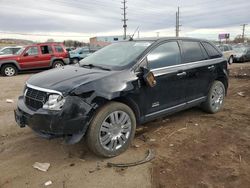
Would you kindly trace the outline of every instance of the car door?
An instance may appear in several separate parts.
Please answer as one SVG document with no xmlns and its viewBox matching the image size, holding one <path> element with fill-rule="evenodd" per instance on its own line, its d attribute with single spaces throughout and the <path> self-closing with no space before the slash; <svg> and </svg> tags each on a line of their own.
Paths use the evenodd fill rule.
<svg viewBox="0 0 250 188">
<path fill-rule="evenodd" d="M 209 59 L 208 55 L 203 47 L 199 41 L 185 40 L 180 41 L 182 52 L 182 57 L 183 61 L 182 68 L 186 74 L 186 82 L 187 86 L 186 91 L 186 98 L 188 103 L 197 102 L 204 100 L 211 83 L 215 76 L 215 68 L 214 61 Z"/>
<path fill-rule="evenodd" d="M 149 53 L 146 58 L 147 60 L 147 66 L 149 70 L 153 72 L 157 83 L 154 87 L 144 86 L 141 92 L 142 103 L 144 104 L 145 108 L 145 118 L 149 119 L 159 115 L 164 114 L 175 109 L 175 108 L 179 107 L 185 103 L 185 93 L 186 87 L 185 76 L 182 71 L 179 67 L 181 60 L 180 49 L 177 41 L 169 41 L 160 44 Z"/>
<path fill-rule="evenodd" d="M 40 64 L 39 54 L 40 54 L 39 50 L 37 46 L 29 46 L 31 47 L 27 47 L 24 51 L 20 57 L 19 63 L 21 68 L 24 69 L 38 68 L 40 67 L 39 63 Z"/>
<path fill-rule="evenodd" d="M 49 67 L 51 64 L 51 60 L 53 57 L 54 56 L 53 53 L 51 45 L 41 45 L 40 47 L 41 53 L 41 55 L 39 59 L 40 59 L 40 66 L 43 67 Z"/>
<path fill-rule="evenodd" d="M 246 54 L 246 60 L 249 61 L 250 59 L 250 48 L 248 48 Z"/>
</svg>

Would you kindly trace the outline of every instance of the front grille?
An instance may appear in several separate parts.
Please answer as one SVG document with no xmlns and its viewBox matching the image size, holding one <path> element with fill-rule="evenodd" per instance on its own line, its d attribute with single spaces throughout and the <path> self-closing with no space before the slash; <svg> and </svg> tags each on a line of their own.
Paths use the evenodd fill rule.
<svg viewBox="0 0 250 188">
<path fill-rule="evenodd" d="M 45 103 L 47 98 L 47 94 L 46 92 L 37 90 L 27 87 L 27 91 L 25 93 L 25 104 L 29 107 L 36 110 L 40 108 L 42 108 L 43 104 Z"/>
</svg>

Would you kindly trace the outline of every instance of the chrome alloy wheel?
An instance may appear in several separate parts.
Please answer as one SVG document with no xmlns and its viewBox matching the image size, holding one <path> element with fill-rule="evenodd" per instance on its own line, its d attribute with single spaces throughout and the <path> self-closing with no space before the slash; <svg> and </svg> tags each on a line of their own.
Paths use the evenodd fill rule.
<svg viewBox="0 0 250 188">
<path fill-rule="evenodd" d="M 63 66 L 61 63 L 56 63 L 55 66 L 55 68 L 59 68 Z"/>
<path fill-rule="evenodd" d="M 5 75 L 10 76 L 16 75 L 15 74 L 15 69 L 12 67 L 6 67 L 4 71 L 5 73 Z"/>
<path fill-rule="evenodd" d="M 211 105 L 213 109 L 217 111 L 219 109 L 220 109 L 223 103 L 224 97 L 225 95 L 223 87 L 220 85 L 216 85 L 212 93 L 211 98 Z"/>
<path fill-rule="evenodd" d="M 131 133 L 131 120 L 129 116 L 126 112 L 122 111 L 114 111 L 108 115 L 102 123 L 100 130 L 99 137 L 100 142 L 103 147 L 107 150 L 109 151 L 113 151 L 118 149 L 122 147 L 127 141 L 128 140 Z"/>
</svg>

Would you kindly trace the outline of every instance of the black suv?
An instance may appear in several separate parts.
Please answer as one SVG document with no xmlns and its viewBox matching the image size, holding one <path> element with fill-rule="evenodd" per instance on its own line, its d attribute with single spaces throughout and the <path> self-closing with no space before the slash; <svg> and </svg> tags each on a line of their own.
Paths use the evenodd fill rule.
<svg viewBox="0 0 250 188">
<path fill-rule="evenodd" d="M 131 40 L 112 44 L 83 59 L 79 64 L 62 67 L 34 75 L 26 83 L 23 96 L 19 96 L 17 109 L 15 111 L 15 118 L 20 127 L 28 126 L 45 138 L 64 137 L 68 143 L 77 143 L 85 134 L 89 148 L 95 153 L 101 156 L 108 157 L 116 156 L 126 150 L 130 144 L 134 136 L 136 125 L 150 121 L 156 118 L 195 106 L 200 106 L 209 113 L 216 113 L 221 109 L 228 86 L 228 76 L 227 61 L 216 46 L 208 41 L 188 38 L 159 38 L 155 39 Z"/>
</svg>

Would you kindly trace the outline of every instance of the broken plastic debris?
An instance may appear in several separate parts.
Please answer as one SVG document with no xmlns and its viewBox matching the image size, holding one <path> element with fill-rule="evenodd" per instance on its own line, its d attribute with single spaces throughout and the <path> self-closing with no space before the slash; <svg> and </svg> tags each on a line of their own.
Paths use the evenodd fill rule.
<svg viewBox="0 0 250 188">
<path fill-rule="evenodd" d="M 6 102 L 9 103 L 13 103 L 15 102 L 11 99 L 6 99 Z"/>
<path fill-rule="evenodd" d="M 52 181 L 48 181 L 43 184 L 46 186 L 48 186 L 52 184 Z"/>
<path fill-rule="evenodd" d="M 157 141 L 155 140 L 157 139 L 151 139 L 148 141 L 153 142 Z"/>
<path fill-rule="evenodd" d="M 245 96 L 244 92 L 238 92 L 237 94 L 242 97 L 246 97 Z"/>
<path fill-rule="evenodd" d="M 127 163 L 112 163 L 108 162 L 107 165 L 109 167 L 129 167 L 138 165 L 143 164 L 152 160 L 153 158 L 154 160 L 155 154 L 154 150 L 150 149 L 149 149 L 147 153 L 147 156 L 143 159 L 135 162 Z"/>
<path fill-rule="evenodd" d="M 50 165 L 50 163 L 42 163 L 36 162 L 33 164 L 33 168 L 35 168 L 41 171 L 45 172 L 49 169 Z"/>
</svg>

